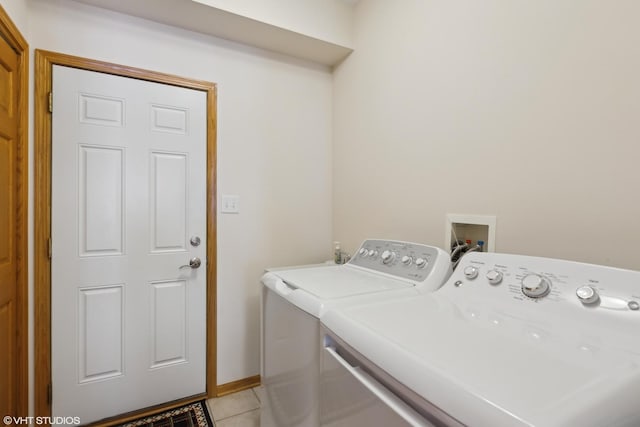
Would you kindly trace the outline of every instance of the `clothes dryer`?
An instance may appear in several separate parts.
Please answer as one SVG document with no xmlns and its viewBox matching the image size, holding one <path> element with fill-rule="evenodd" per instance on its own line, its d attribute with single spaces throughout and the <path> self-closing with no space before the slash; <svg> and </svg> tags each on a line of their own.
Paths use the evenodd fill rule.
<svg viewBox="0 0 640 427">
<path fill-rule="evenodd" d="M 262 403 L 261 427 L 315 427 L 319 425 L 319 387 L 321 346 L 320 341 L 320 317 L 328 308 L 358 305 L 395 298 L 411 298 L 439 288 L 452 273 L 449 255 L 439 248 L 415 243 L 385 240 L 365 240 L 354 257 L 345 265 L 331 265 L 271 270 L 262 277 L 262 335 L 261 376 L 265 391 Z"/>
</svg>

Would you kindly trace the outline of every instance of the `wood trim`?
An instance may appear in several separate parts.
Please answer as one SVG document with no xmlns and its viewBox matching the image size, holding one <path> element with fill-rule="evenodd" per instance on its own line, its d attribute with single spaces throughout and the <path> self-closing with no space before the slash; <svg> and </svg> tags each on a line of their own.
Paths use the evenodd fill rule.
<svg viewBox="0 0 640 427">
<path fill-rule="evenodd" d="M 207 258 L 207 281 L 208 285 L 207 304 L 207 374 L 206 380 L 208 397 L 217 396 L 217 265 L 217 176 L 216 171 L 217 159 L 216 138 L 217 132 L 217 86 L 212 84 L 208 90 L 207 105 L 207 135 L 208 140 L 207 153 Z"/>
<path fill-rule="evenodd" d="M 82 69 L 205 91 L 207 95 L 207 255 L 208 262 L 207 281 L 207 384 L 206 397 L 214 397 L 217 393 L 217 380 L 216 277 L 217 244 L 216 221 L 216 178 L 217 92 L 215 83 L 197 80 L 53 52 L 36 49 L 35 54 L 35 205 L 34 211 L 35 219 L 35 389 L 35 416 L 51 416 L 51 406 L 48 400 L 48 391 L 51 378 L 51 263 L 48 257 L 48 243 L 51 233 L 51 117 L 48 111 L 48 95 L 52 88 L 52 76 L 53 64 Z"/>
<path fill-rule="evenodd" d="M 48 401 L 49 385 L 51 381 L 51 336 L 50 310 L 51 296 L 50 292 L 51 264 L 48 255 L 48 241 L 51 234 L 51 191 L 50 187 L 51 175 L 51 118 L 48 113 L 48 94 L 51 89 L 51 66 L 44 57 L 36 52 L 35 58 L 34 89 L 35 114 L 34 149 L 34 259 L 34 353 L 35 371 L 34 382 L 35 416 L 51 416 L 51 407 Z"/>
<path fill-rule="evenodd" d="M 15 398 L 18 416 L 28 416 L 28 393 L 29 389 L 28 366 L 29 354 L 28 343 L 28 217 L 28 113 L 29 95 L 28 91 L 29 71 L 29 45 L 3 8 L 0 4 L 0 34 L 16 52 L 19 57 L 18 69 L 19 73 L 18 122 L 17 149 L 18 163 L 17 175 L 18 197 L 17 203 L 18 209 L 16 218 L 17 224 L 16 252 L 17 260 L 16 287 L 16 319 L 18 350 L 16 355 L 18 367 L 17 379 L 18 394 Z"/>
<path fill-rule="evenodd" d="M 261 379 L 260 375 L 254 376 L 235 381 L 220 385 L 217 388 L 217 397 L 219 397 L 233 393 L 248 389 L 259 386 L 261 383 Z"/>
</svg>

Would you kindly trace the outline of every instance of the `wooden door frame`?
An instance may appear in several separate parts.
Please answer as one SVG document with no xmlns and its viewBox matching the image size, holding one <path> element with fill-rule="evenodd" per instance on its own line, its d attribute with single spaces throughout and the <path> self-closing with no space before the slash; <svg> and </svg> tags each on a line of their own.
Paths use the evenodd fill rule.
<svg viewBox="0 0 640 427">
<path fill-rule="evenodd" d="M 50 256 L 51 220 L 51 176 L 52 116 L 49 111 L 49 95 L 52 91 L 53 65 L 59 65 L 199 90 L 207 92 L 207 292 L 207 320 L 206 395 L 198 397 L 213 397 L 217 394 L 216 309 L 216 255 L 217 251 L 216 234 L 216 140 L 217 122 L 216 105 L 217 89 L 215 83 L 183 78 L 177 76 L 37 49 L 35 55 L 35 205 L 34 213 L 35 225 L 35 332 L 35 416 L 51 416 L 51 383 L 52 377 L 51 354 L 51 260 Z"/>
<path fill-rule="evenodd" d="M 16 184 L 18 188 L 16 223 L 16 257 L 17 261 L 16 280 L 16 322 L 18 347 L 16 357 L 18 367 L 17 378 L 17 396 L 15 396 L 19 413 L 11 415 L 25 417 L 28 413 L 28 318 L 28 174 L 28 113 L 29 49 L 28 44 L 3 7 L 0 4 L 0 37 L 4 38 L 17 54 L 19 58 L 18 72 L 19 76 L 18 86 L 19 88 L 17 117 L 18 121 L 18 129 L 16 153 L 17 157 Z"/>
</svg>

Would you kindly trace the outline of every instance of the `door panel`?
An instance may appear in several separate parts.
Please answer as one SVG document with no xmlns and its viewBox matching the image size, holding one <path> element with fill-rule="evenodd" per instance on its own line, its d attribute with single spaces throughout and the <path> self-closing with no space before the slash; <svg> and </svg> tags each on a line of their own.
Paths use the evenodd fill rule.
<svg viewBox="0 0 640 427">
<path fill-rule="evenodd" d="M 79 145 L 79 152 L 79 183 L 79 253 L 81 257 L 112 255 L 123 255 L 124 227 L 124 192 L 123 188 L 124 180 L 124 148 Z"/>
<path fill-rule="evenodd" d="M 151 312 L 152 318 L 150 319 L 152 344 L 151 361 L 151 368 L 158 368 L 187 361 L 187 333 L 186 329 L 187 317 L 186 297 L 187 291 L 187 282 L 183 280 L 178 281 L 158 282 L 152 284 L 151 303 Z"/>
<path fill-rule="evenodd" d="M 11 190 L 14 186 L 13 180 L 14 164 L 13 160 L 14 156 L 12 145 L 13 141 L 1 135 L 0 136 L 0 187 L 4 190 L 0 192 L 0 206 L 3 206 L 0 210 L 0 268 L 10 268 L 11 261 L 13 250 L 14 235 L 13 228 L 13 217 L 14 213 L 12 209 L 6 209 L 13 206 L 14 200 L 14 195 Z"/>
<path fill-rule="evenodd" d="M 12 368 L 15 363 L 14 359 L 15 355 L 15 351 L 3 351 L 4 354 L 0 355 L 0 407 L 4 414 L 16 414 L 14 393 L 15 387 L 15 379 Z M 4 349 L 10 349 L 15 348 L 15 343 L 13 335 L 11 332 L 15 330 L 15 307 L 12 299 L 6 300 L 5 295 L 2 295 L 4 300 L 0 306 L 0 325 L 3 325 L 0 329 L 0 345 Z"/>
<path fill-rule="evenodd" d="M 205 392 L 206 384 L 206 96 L 206 92 L 60 66 L 53 67 L 52 174 L 52 350 L 53 416 L 79 416 L 82 424 L 123 413 Z M 202 258 L 202 265 L 197 270 L 187 266 L 192 257 Z M 189 244 L 190 236 L 199 236 L 203 244 L 197 247 Z"/>
<path fill-rule="evenodd" d="M 151 211 L 150 218 L 152 226 L 151 238 L 151 251 L 155 253 L 182 250 L 186 250 L 187 240 L 186 208 L 187 204 L 188 185 L 186 173 L 188 166 L 188 159 L 186 155 L 162 152 L 152 152 L 151 157 L 151 163 L 149 180 L 151 187 Z"/>
<path fill-rule="evenodd" d="M 83 383 L 123 375 L 123 363 L 124 359 L 123 350 L 123 285 L 79 289 L 78 324 L 79 329 L 78 340 L 78 373 L 79 383 Z"/>
</svg>

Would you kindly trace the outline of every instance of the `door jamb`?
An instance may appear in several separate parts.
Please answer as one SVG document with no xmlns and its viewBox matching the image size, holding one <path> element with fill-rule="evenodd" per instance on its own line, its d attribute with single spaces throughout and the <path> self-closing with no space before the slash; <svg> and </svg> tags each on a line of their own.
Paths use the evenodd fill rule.
<svg viewBox="0 0 640 427">
<path fill-rule="evenodd" d="M 59 65 L 199 90 L 207 92 L 207 282 L 207 322 L 206 391 L 207 397 L 214 397 L 217 393 L 216 298 L 217 244 L 216 221 L 216 181 L 217 87 L 215 83 L 197 80 L 79 57 L 37 49 L 35 53 L 35 180 L 34 184 L 35 196 L 34 213 L 35 293 L 34 297 L 35 311 L 35 412 L 37 416 L 51 416 L 51 380 L 52 376 L 51 355 L 51 202 L 51 131 L 52 117 L 49 111 L 49 95 L 52 90 L 53 65 Z"/>
<path fill-rule="evenodd" d="M 18 71 L 19 75 L 19 87 L 18 108 L 16 112 L 18 119 L 17 150 L 17 166 L 16 177 L 18 189 L 18 212 L 16 216 L 17 225 L 16 254 L 17 260 L 16 283 L 16 318 L 18 353 L 14 355 L 18 365 L 17 380 L 18 394 L 15 398 L 18 413 L 13 416 L 26 416 L 28 412 L 28 392 L 29 388 L 28 367 L 28 242 L 28 125 L 28 113 L 29 95 L 28 91 L 29 73 L 29 48 L 28 44 L 3 7 L 0 4 L 0 34 L 15 51 L 19 57 Z"/>
</svg>

